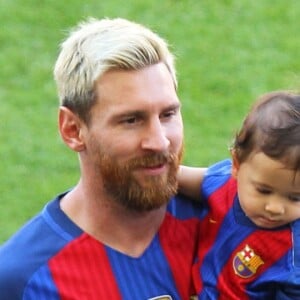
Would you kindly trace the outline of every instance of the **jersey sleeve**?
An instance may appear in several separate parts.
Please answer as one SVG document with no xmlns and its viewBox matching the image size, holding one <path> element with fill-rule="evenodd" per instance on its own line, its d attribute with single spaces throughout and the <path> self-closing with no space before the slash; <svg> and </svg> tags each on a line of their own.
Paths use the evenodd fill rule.
<svg viewBox="0 0 300 300">
<path fill-rule="evenodd" d="M 212 193 L 217 190 L 223 185 L 227 182 L 231 175 L 231 172 L 232 164 L 230 159 L 226 159 L 216 163 L 209 167 L 206 172 L 202 183 L 201 190 L 201 195 L 203 199 L 203 201 L 207 201 L 207 200 Z"/>
<path fill-rule="evenodd" d="M 276 300 L 289 300 L 300 299 L 300 221 L 298 220 L 291 224 L 291 225 L 293 237 L 293 248 L 292 267 L 291 274 L 287 281 L 285 282 L 283 286 L 280 286 L 278 291 L 276 295 Z"/>
</svg>

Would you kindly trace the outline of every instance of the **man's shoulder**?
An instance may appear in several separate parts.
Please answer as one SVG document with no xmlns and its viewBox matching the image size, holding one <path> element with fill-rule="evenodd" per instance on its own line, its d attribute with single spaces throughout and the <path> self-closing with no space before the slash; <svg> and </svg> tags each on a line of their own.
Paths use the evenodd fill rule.
<svg viewBox="0 0 300 300">
<path fill-rule="evenodd" d="M 0 247 L 0 272 L 3 268 L 2 265 L 8 264 L 15 261 L 20 257 L 24 257 L 28 250 L 32 248 L 29 246 L 34 246 L 35 241 L 38 237 L 38 231 L 45 226 L 43 226 L 43 220 L 40 213 L 34 217 L 25 224 L 13 235 L 2 245 Z M 39 239 L 43 239 L 42 235 Z M 15 259 L 8 259 L 12 257 Z"/>
<path fill-rule="evenodd" d="M 43 227 L 41 215 L 39 214 L 27 223 L 0 247 L 0 289 L 2 292 L 0 298 L 9 296 L 9 299 L 19 299 L 28 279 L 37 267 L 37 261 L 40 261 L 39 252 L 40 252 L 38 248 L 42 248 L 42 245 L 38 244 L 37 241 L 43 242 L 44 237 L 39 235 L 39 228 Z"/>
<path fill-rule="evenodd" d="M 46 207 L 54 203 L 52 201 L 38 214 L 30 220 L 9 239 L 4 244 L 0 246 L 0 291 L 6 290 L 5 294 L 0 293 L 0 300 L 4 299 L 4 294 L 10 297 L 6 299 L 20 299 L 20 296 L 26 285 L 32 277 L 39 269 L 47 264 L 49 260 L 63 248 L 68 242 L 58 231 L 51 222 L 51 217 Z M 14 297 L 10 295 L 17 295 Z"/>
</svg>

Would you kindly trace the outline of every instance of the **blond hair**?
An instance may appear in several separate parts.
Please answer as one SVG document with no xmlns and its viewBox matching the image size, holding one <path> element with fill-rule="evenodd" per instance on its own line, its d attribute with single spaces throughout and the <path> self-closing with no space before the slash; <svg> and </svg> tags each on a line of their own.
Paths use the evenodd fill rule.
<svg viewBox="0 0 300 300">
<path fill-rule="evenodd" d="M 54 75 L 58 90 L 60 105 L 67 107 L 77 114 L 86 122 L 88 122 L 90 110 L 96 100 L 94 89 L 95 81 L 101 77 L 104 73 L 110 70 L 138 70 L 154 64 L 162 62 L 166 65 L 173 79 L 175 88 L 177 88 L 177 82 L 173 56 L 169 51 L 167 43 L 155 33 L 149 29 L 141 25 L 121 18 L 115 19 L 103 19 L 101 20 L 91 19 L 78 25 L 70 34 L 68 38 L 61 44 L 61 51 L 56 62 L 54 70 Z"/>
</svg>

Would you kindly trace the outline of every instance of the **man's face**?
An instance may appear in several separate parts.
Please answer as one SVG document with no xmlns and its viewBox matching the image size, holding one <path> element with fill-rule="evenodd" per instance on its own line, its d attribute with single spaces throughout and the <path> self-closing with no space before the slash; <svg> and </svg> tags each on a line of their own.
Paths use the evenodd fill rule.
<svg viewBox="0 0 300 300">
<path fill-rule="evenodd" d="M 175 90 L 172 78 L 165 65 L 161 63 L 136 71 L 111 71 L 105 74 L 96 84 L 96 90 L 98 101 L 91 111 L 91 120 L 88 130 L 87 149 L 90 159 L 103 183 L 106 192 L 117 201 L 128 208 L 140 211 L 150 210 L 159 207 L 168 202 L 169 198 L 176 193 L 177 185 L 176 175 L 182 154 L 183 128 L 180 110 L 180 103 Z"/>
</svg>

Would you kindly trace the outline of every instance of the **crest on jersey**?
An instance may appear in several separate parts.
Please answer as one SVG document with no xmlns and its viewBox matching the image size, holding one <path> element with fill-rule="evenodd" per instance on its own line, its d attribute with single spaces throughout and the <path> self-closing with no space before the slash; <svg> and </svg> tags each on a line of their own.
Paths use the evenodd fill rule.
<svg viewBox="0 0 300 300">
<path fill-rule="evenodd" d="M 248 278 L 255 274 L 257 270 L 264 262 L 257 254 L 256 255 L 253 249 L 251 249 L 247 244 L 241 251 L 236 254 L 233 260 L 233 266 L 235 273 L 239 276 L 243 278 Z"/>
</svg>

